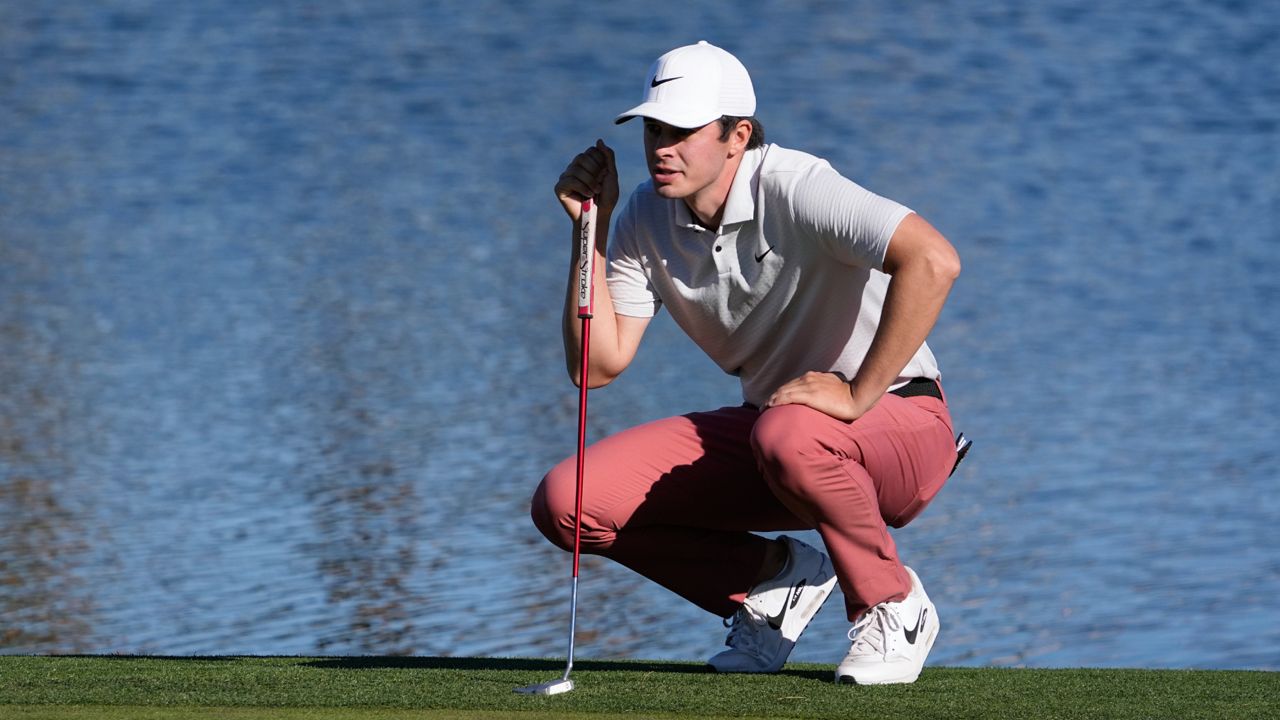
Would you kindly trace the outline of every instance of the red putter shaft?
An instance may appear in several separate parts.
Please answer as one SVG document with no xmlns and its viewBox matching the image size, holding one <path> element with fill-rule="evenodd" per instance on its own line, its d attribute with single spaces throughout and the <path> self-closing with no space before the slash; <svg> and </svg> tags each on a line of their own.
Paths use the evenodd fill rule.
<svg viewBox="0 0 1280 720">
<path fill-rule="evenodd" d="M 578 419 L 575 515 L 575 541 L 572 573 L 575 583 L 579 572 L 582 500 L 585 471 L 585 449 L 590 327 L 593 314 L 596 214 L 596 204 L 589 198 L 583 202 L 580 226 L 579 241 L 578 316 L 582 322 L 579 388 L 579 415 Z"/>
<path fill-rule="evenodd" d="M 582 322 L 579 382 L 579 409 L 578 420 L 576 486 L 569 639 L 565 671 L 560 679 L 514 689 L 517 693 L 551 695 L 573 691 L 574 684 L 570 677 L 573 666 L 576 632 L 576 616 L 581 538 L 582 501 L 585 471 L 585 448 L 588 381 L 590 325 L 593 307 L 593 281 L 595 246 L 596 214 L 595 205 L 590 198 L 583 202 L 579 234 L 579 260 L 577 285 L 578 301 L 578 316 Z"/>
</svg>

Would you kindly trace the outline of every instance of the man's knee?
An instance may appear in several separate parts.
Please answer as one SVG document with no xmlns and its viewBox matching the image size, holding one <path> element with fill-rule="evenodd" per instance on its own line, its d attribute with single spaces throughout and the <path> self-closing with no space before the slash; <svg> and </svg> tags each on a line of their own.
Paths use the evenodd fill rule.
<svg viewBox="0 0 1280 720">
<path fill-rule="evenodd" d="M 566 502 L 565 479 L 557 467 L 546 475 L 534 493 L 531 506 L 531 515 L 534 525 L 549 541 L 565 550 L 572 550 L 574 539 L 574 513 L 576 509 L 573 494 L 576 487 L 576 478 L 571 476 L 567 479 L 570 484 Z"/>
<path fill-rule="evenodd" d="M 803 488 L 790 486 L 804 481 L 811 474 L 807 471 L 818 455 L 826 454 L 812 431 L 813 414 L 819 412 L 806 406 L 798 405 L 784 405 L 767 409 L 755 423 L 751 438 L 752 448 L 761 471 L 769 482 L 796 491 Z"/>
<path fill-rule="evenodd" d="M 576 458 L 571 457 L 554 468 L 545 476 L 534 494 L 531 506 L 531 514 L 534 524 L 548 540 L 560 548 L 572 551 L 575 540 L 575 514 L 577 510 L 577 487 Z M 584 505 L 581 532 L 581 551 L 590 554 L 602 554 L 612 543 L 614 536 L 607 522 L 602 522 L 594 513 L 591 505 Z M 590 488 L 585 492 L 590 498 Z"/>
<path fill-rule="evenodd" d="M 751 437 L 752 447 L 758 459 L 770 462 L 784 461 L 797 453 L 812 450 L 815 444 L 814 437 L 808 426 L 812 420 L 812 414 L 818 412 L 806 406 L 800 405 L 783 405 L 767 409 L 760 415 L 753 428 Z"/>
</svg>

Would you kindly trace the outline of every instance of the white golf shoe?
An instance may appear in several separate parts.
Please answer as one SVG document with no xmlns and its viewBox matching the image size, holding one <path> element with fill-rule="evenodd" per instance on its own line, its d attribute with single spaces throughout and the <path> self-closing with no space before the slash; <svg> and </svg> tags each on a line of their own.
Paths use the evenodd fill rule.
<svg viewBox="0 0 1280 720">
<path fill-rule="evenodd" d="M 935 607 L 929 599 L 916 573 L 906 567 L 912 583 L 911 592 L 903 601 L 882 603 L 871 608 L 856 622 L 848 633 L 852 644 L 844 660 L 838 665 L 835 675 L 838 683 L 877 684 L 910 683 L 916 680 L 939 632 L 940 625 Z"/>
<path fill-rule="evenodd" d="M 733 617 L 725 644 L 730 648 L 710 658 L 708 662 L 717 672 L 762 673 L 776 672 L 784 665 L 798 638 L 829 596 L 836 582 L 836 577 L 830 562 L 825 554 L 806 544 L 786 536 L 781 536 L 788 548 L 788 560 L 779 575 L 754 587 Z"/>
</svg>

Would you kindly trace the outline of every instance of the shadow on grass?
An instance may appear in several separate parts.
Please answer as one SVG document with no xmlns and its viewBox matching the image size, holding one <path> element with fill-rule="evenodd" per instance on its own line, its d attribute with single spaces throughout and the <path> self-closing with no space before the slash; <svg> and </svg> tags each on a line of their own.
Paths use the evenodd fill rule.
<svg viewBox="0 0 1280 720">
<path fill-rule="evenodd" d="M 477 671 L 496 670 L 543 671 L 549 674 L 563 672 L 565 665 L 564 660 L 515 658 L 425 657 L 335 657 L 310 660 L 302 664 L 309 667 L 332 669 L 440 669 Z M 575 661 L 574 671 L 645 672 L 655 672 L 689 674 L 717 674 L 709 665 L 686 662 L 637 661 L 588 661 Z M 777 674 L 809 679 L 830 680 L 830 670 L 785 669 Z"/>
<path fill-rule="evenodd" d="M 486 671 L 537 671 L 555 675 L 564 671 L 564 661 L 555 659 L 520 658 L 385 656 L 333 656 L 327 657 L 236 655 L 180 656 L 112 654 L 102 655 L 66 654 L 46 657 L 76 658 L 98 660 L 182 662 L 193 663 L 223 662 L 228 663 L 273 659 L 296 660 L 298 666 L 321 669 L 350 670 L 400 669 Z M 677 662 L 632 660 L 600 661 L 575 661 L 574 671 L 634 672 L 639 673 L 657 672 L 684 674 L 717 674 L 709 665 L 693 662 Z M 785 668 L 776 675 L 824 681 L 830 681 L 830 670 Z"/>
<path fill-rule="evenodd" d="M 97 660 L 141 661 L 208 662 L 237 662 L 247 659 L 269 657 L 267 656 L 197 655 L 183 656 L 145 655 L 123 654 L 46 654 L 37 657 Z"/>
<path fill-rule="evenodd" d="M 317 658 L 301 664 L 311 667 L 334 669 L 422 669 L 478 670 L 563 671 L 565 664 L 564 660 L 517 658 L 427 657 L 386 657 L 358 656 L 345 657 Z M 690 663 L 631 661 L 575 661 L 574 669 L 586 671 L 617 671 L 695 673 L 708 673 L 713 671 L 707 666 Z"/>
<path fill-rule="evenodd" d="M 564 671 L 564 661 L 555 659 L 517 658 L 397 656 L 319 656 L 227 655 L 201 655 L 181 656 L 114 654 L 99 655 L 87 654 L 59 654 L 44 657 L 74 659 L 192 663 L 224 662 L 228 663 L 261 660 L 296 660 L 299 666 L 326 669 L 354 670 L 367 669 L 439 669 L 479 671 L 488 670 L 515 670 Z M 623 671 L 689 673 L 712 673 L 710 666 L 686 662 L 630 661 L 588 661 L 575 661 L 574 669 L 589 671 Z"/>
</svg>

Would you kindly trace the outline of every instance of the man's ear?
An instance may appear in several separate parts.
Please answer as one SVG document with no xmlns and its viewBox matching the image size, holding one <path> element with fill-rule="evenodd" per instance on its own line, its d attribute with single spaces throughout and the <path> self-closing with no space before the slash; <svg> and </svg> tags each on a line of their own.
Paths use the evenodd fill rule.
<svg viewBox="0 0 1280 720">
<path fill-rule="evenodd" d="M 731 149 L 732 154 L 735 155 L 742 153 L 745 149 L 751 137 L 753 129 L 751 122 L 745 119 L 740 119 L 736 124 L 730 137 Z"/>
</svg>

